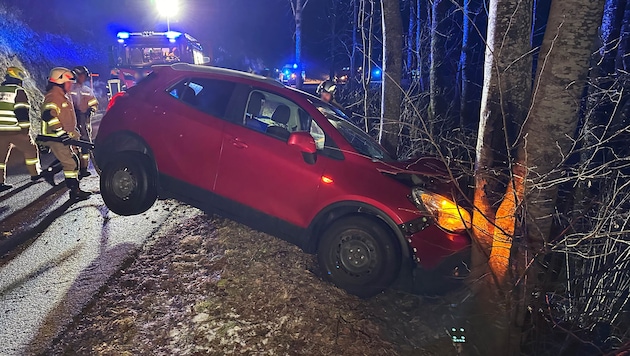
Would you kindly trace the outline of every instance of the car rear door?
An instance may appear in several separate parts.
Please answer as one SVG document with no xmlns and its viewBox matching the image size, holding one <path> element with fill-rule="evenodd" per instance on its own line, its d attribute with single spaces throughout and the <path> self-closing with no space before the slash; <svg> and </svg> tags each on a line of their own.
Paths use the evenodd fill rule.
<svg viewBox="0 0 630 356">
<path fill-rule="evenodd" d="M 154 148 L 154 152 L 160 173 L 172 178 L 177 182 L 194 185 L 209 191 L 213 191 L 218 168 L 223 129 L 225 124 L 225 114 L 231 99 L 235 84 L 228 81 L 199 77 L 184 78 L 167 89 L 165 93 L 160 93 L 157 104 L 154 108 L 155 125 L 160 128 L 154 131 L 160 134 L 155 135 L 151 144 Z M 164 179 L 165 184 L 170 179 Z"/>
<path fill-rule="evenodd" d="M 305 128 L 304 122 L 309 122 L 310 118 L 303 109 L 292 101 L 271 92 L 262 90 L 252 90 L 247 96 L 242 110 L 243 118 L 240 122 L 226 124 L 223 133 L 223 145 L 216 185 L 216 193 L 224 197 L 300 227 L 306 227 L 312 218 L 314 206 L 313 202 L 316 197 L 327 159 L 318 159 L 313 163 L 307 163 L 301 151 L 297 147 L 286 144 L 289 132 L 300 131 Z"/>
</svg>

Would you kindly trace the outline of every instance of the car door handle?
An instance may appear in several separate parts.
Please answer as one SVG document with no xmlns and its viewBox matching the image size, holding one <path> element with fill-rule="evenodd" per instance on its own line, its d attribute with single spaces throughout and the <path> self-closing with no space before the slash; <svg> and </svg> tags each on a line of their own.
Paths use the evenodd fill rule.
<svg viewBox="0 0 630 356">
<path fill-rule="evenodd" d="M 231 139 L 232 145 L 238 148 L 248 148 L 248 145 L 240 139 L 236 137 L 235 137 Z"/>
</svg>

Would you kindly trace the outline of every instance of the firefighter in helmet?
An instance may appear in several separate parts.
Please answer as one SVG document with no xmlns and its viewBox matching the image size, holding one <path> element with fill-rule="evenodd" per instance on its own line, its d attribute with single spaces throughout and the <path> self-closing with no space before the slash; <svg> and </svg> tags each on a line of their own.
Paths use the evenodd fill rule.
<svg viewBox="0 0 630 356">
<path fill-rule="evenodd" d="M 69 93 L 75 80 L 73 74 L 69 69 L 61 67 L 56 67 L 51 70 L 42 109 L 42 135 L 47 136 L 60 137 L 62 140 L 67 139 L 79 139 L 80 135 L 77 128 L 77 121 L 73 105 Z M 56 158 L 60 161 L 62 166 L 66 184 L 70 191 L 70 200 L 83 200 L 88 198 L 92 193 L 83 191 L 79 187 L 78 159 L 72 147 L 61 142 L 46 142 L 43 144 L 48 145 Z"/>
<path fill-rule="evenodd" d="M 98 102 L 92 89 L 86 83 L 90 73 L 87 67 L 83 66 L 76 66 L 72 71 L 75 77 L 76 81 L 72 86 L 70 93 L 72 99 L 77 120 L 78 128 L 81 135 L 81 140 L 92 142 L 92 137 L 91 118 L 98 108 Z M 88 171 L 89 153 L 87 150 L 81 149 L 79 178 L 90 176 L 92 174 Z"/>
<path fill-rule="evenodd" d="M 26 78 L 26 74 L 21 68 L 15 67 L 8 67 L 5 80 L 0 86 L 0 191 L 4 191 L 13 187 L 5 183 L 6 173 L 6 165 L 9 158 L 12 147 L 15 147 L 22 152 L 25 158 L 25 162 L 32 181 L 37 181 L 40 177 L 39 150 L 32 140 L 29 134 L 30 126 L 30 120 L 29 116 L 30 106 L 29 100 L 26 92 L 22 87 L 23 80 Z"/>
<path fill-rule="evenodd" d="M 335 96 L 337 85 L 331 80 L 324 80 L 317 88 L 316 93 L 319 95 L 321 100 L 334 106 L 341 110 L 343 113 L 345 110 L 345 108 L 335 100 Z"/>
</svg>

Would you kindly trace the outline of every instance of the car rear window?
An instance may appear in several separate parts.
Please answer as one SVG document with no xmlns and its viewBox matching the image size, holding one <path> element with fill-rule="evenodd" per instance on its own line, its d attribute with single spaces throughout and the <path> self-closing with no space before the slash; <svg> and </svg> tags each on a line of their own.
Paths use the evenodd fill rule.
<svg viewBox="0 0 630 356">
<path fill-rule="evenodd" d="M 179 82 L 167 90 L 171 96 L 195 108 L 200 111 L 218 118 L 225 118 L 226 109 L 231 98 L 236 84 L 231 82 L 220 80 L 204 78 L 189 78 Z"/>
</svg>

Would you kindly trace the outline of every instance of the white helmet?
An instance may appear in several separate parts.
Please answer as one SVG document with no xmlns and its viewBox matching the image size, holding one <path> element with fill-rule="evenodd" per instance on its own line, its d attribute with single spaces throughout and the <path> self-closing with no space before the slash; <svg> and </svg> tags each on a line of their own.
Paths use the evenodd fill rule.
<svg viewBox="0 0 630 356">
<path fill-rule="evenodd" d="M 75 78 L 73 74 L 69 69 L 62 67 L 56 67 L 51 70 L 49 77 L 49 82 L 51 82 L 57 84 L 63 84 L 66 82 L 74 82 Z"/>
<path fill-rule="evenodd" d="M 333 81 L 329 80 L 326 80 L 319 84 L 319 85 L 316 90 L 316 93 L 319 95 L 324 92 L 334 95 L 337 87 Z"/>
</svg>

